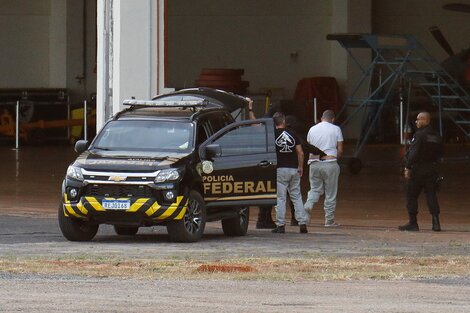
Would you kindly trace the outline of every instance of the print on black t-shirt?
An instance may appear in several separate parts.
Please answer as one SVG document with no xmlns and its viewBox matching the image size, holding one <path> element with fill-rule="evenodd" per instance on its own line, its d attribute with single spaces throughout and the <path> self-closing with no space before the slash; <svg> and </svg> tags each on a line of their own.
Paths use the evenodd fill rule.
<svg viewBox="0 0 470 313">
<path fill-rule="evenodd" d="M 295 146 L 301 144 L 297 136 L 293 131 L 284 128 L 280 128 L 275 131 L 276 138 L 275 142 L 276 146 L 276 150 L 278 163 L 277 168 L 298 168 L 298 160 L 296 151 Z"/>
</svg>

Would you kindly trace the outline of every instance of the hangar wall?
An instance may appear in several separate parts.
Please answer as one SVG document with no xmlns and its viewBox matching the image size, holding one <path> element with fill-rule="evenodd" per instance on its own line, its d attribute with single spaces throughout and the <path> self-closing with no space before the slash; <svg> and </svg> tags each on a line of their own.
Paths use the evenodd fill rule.
<svg viewBox="0 0 470 313">
<path fill-rule="evenodd" d="M 367 33 L 371 32 L 371 0 L 323 0 L 319 1 L 301 0 L 284 1 L 280 0 L 239 1 L 235 0 L 214 1 L 210 0 L 196 1 L 177 0 L 168 2 L 168 85 L 177 88 L 193 86 L 202 68 L 245 68 L 243 79 L 250 82 L 249 93 L 253 94 L 262 93 L 266 90 L 281 91 L 281 98 L 292 99 L 298 81 L 304 77 L 325 76 L 335 76 L 340 86 L 343 98 L 348 94 L 361 74 L 360 70 L 348 57 L 346 52 L 336 41 L 332 42 L 325 40 L 328 33 Z M 366 63 L 370 60 L 371 52 L 366 50 L 357 52 L 356 57 Z M 353 133 L 357 127 L 353 121 L 344 134 Z"/>
<path fill-rule="evenodd" d="M 93 71 L 96 63 L 96 25 L 96 9 L 95 0 L 0 0 L 0 38 L 3 42 L 0 46 L 0 72 L 4 75 L 0 75 L 0 88 L 69 88 L 72 102 L 82 101 L 87 94 L 96 91 L 96 75 Z M 87 35 L 86 54 L 88 58 L 85 73 L 83 66 L 83 4 L 87 3 Z M 75 78 L 85 74 L 87 78 L 86 85 Z"/>
<path fill-rule="evenodd" d="M 250 82 L 249 92 L 257 92 L 264 88 L 284 89 L 286 97 L 292 96 L 297 82 L 301 77 L 330 75 L 330 45 L 325 38 L 327 33 L 331 32 L 332 16 L 332 1 L 293 0 L 288 2 L 280 0 L 261 0 L 257 1 L 235 0 L 214 1 L 210 0 L 191 1 L 185 0 L 168 1 L 168 84 L 177 88 L 193 86 L 202 68 L 245 68 L 243 79 Z"/>
<path fill-rule="evenodd" d="M 41 87 L 50 85 L 49 78 L 55 74 L 50 75 L 49 61 L 50 57 L 49 36 L 50 32 L 49 27 L 51 8 L 51 4 L 49 0 L 27 1 L 3 1 L 0 1 L 0 37 L 2 40 L 0 47 L 0 73 L 0 86 L 5 88 L 26 87 Z"/>
</svg>

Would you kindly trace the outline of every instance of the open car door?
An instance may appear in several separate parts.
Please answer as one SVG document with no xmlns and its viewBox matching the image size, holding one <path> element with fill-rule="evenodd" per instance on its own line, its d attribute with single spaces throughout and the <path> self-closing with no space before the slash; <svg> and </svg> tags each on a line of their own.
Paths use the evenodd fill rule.
<svg viewBox="0 0 470 313">
<path fill-rule="evenodd" d="M 277 161 L 275 147 L 275 140 L 273 120 L 269 119 L 246 120 L 241 122 L 231 124 L 222 129 L 206 140 L 199 148 L 199 154 L 201 161 L 201 170 L 204 198 L 207 206 L 237 206 L 260 205 L 276 205 L 276 171 Z"/>
</svg>

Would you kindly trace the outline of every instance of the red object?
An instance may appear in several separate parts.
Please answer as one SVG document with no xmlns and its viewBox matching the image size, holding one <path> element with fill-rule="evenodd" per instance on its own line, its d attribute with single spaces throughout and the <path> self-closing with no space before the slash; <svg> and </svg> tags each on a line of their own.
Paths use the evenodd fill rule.
<svg viewBox="0 0 470 313">
<path fill-rule="evenodd" d="M 320 119 L 323 112 L 328 109 L 333 110 L 337 115 L 342 107 L 339 91 L 339 87 L 335 78 L 333 77 L 312 77 L 310 78 L 304 78 L 299 81 L 296 88 L 294 96 L 294 101 L 298 104 L 305 104 L 303 117 L 308 124 L 311 125 L 315 123 Z M 314 121 L 314 98 L 317 98 L 317 121 Z"/>
<path fill-rule="evenodd" d="M 244 69 L 237 69 L 215 68 L 205 68 L 201 70 L 199 78 L 195 82 L 196 87 L 207 87 L 219 89 L 238 94 L 242 95 L 246 94 L 249 83 L 248 81 L 242 81 L 241 77 L 244 73 Z"/>
<path fill-rule="evenodd" d="M 205 68 L 201 70 L 201 74 L 204 75 L 211 75 L 230 76 L 240 76 L 244 75 L 244 69 L 236 69 L 218 68 Z"/>
</svg>

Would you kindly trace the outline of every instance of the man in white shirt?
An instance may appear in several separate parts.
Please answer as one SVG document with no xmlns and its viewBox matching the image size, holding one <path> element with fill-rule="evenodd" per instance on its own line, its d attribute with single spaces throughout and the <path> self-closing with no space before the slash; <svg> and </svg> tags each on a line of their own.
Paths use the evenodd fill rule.
<svg viewBox="0 0 470 313">
<path fill-rule="evenodd" d="M 325 194 L 324 204 L 325 218 L 325 227 L 329 227 L 340 226 L 335 221 L 335 215 L 336 201 L 340 168 L 336 160 L 342 156 L 343 148 L 343 138 L 341 130 L 338 126 L 334 125 L 335 116 L 333 110 L 325 110 L 322 115 L 321 122 L 311 127 L 308 133 L 307 138 L 308 143 L 317 147 L 326 153 L 326 156 L 321 157 L 317 155 L 310 154 L 308 158 L 310 187 L 307 200 L 304 206 L 305 210 L 310 213 L 314 205 L 319 199 L 322 194 Z"/>
</svg>

